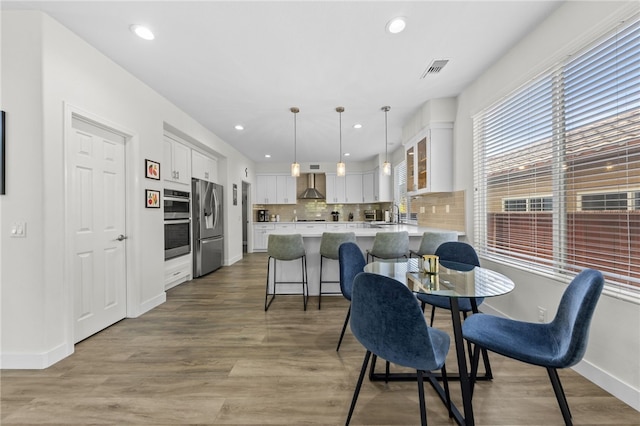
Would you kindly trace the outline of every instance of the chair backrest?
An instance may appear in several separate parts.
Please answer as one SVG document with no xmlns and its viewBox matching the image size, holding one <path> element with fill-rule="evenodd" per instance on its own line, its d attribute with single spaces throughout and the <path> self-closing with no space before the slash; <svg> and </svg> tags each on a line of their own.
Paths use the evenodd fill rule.
<svg viewBox="0 0 640 426">
<path fill-rule="evenodd" d="M 377 232 L 370 253 L 377 257 L 385 259 L 391 259 L 405 256 L 409 251 L 409 239 L 407 231 L 388 232 Z"/>
<path fill-rule="evenodd" d="M 366 264 L 366 261 L 358 245 L 352 242 L 347 242 L 340 245 L 339 250 L 340 289 L 343 295 L 347 300 L 351 300 L 353 280 L 357 274 L 363 271 Z"/>
<path fill-rule="evenodd" d="M 351 305 L 351 329 L 354 335 L 366 349 L 386 360 L 407 367 L 428 371 L 440 368 L 443 361 L 434 351 L 433 344 L 449 347 L 448 335 L 437 337 L 448 341 L 432 342 L 423 313 L 412 292 L 403 284 L 391 278 L 381 275 L 363 272 L 357 275 L 354 281 Z"/>
<path fill-rule="evenodd" d="M 306 254 L 303 241 L 301 234 L 269 234 L 267 251 L 269 256 L 279 260 L 291 260 L 298 259 Z"/>
<path fill-rule="evenodd" d="M 442 243 L 436 250 L 435 255 L 439 256 L 440 261 L 461 263 L 468 265 L 480 266 L 479 259 L 475 250 L 472 246 L 464 242 L 453 241 Z"/>
<path fill-rule="evenodd" d="M 445 242 L 458 241 L 458 232 L 449 232 L 445 231 L 439 232 L 431 231 L 427 231 L 423 233 L 423 234 L 420 246 L 417 252 L 420 255 L 430 255 L 435 254 L 435 252 L 440 245 Z"/>
<path fill-rule="evenodd" d="M 338 251 L 341 244 L 345 242 L 356 242 L 356 237 L 354 232 L 324 232 L 321 237 L 320 252 L 321 256 L 332 259 L 338 259 Z"/>
<path fill-rule="evenodd" d="M 558 368 L 565 368 L 577 364 L 583 357 L 587 347 L 590 324 L 599 298 L 604 285 L 604 278 L 601 272 L 591 269 L 586 269 L 575 277 L 565 291 L 562 297 L 555 318 L 549 325 L 559 347 L 557 361 Z"/>
</svg>

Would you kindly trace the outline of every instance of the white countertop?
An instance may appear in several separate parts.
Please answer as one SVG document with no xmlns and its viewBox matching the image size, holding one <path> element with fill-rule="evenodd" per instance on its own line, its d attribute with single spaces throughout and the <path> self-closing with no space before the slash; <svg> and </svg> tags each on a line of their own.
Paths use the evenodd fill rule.
<svg viewBox="0 0 640 426">
<path fill-rule="evenodd" d="M 326 225 L 345 225 L 344 232 L 354 232 L 357 237 L 373 237 L 379 232 L 388 232 L 407 231 L 410 237 L 422 237 L 423 233 L 427 231 L 436 232 L 446 232 L 450 230 L 403 224 L 394 224 L 383 222 L 359 222 L 337 221 L 299 221 L 297 222 L 256 222 L 255 225 L 265 225 L 269 224 L 276 225 L 296 225 L 291 227 L 283 227 L 277 226 L 272 233 L 285 234 L 300 234 L 304 237 L 321 237 L 323 232 L 340 232 L 333 229 L 327 229 Z M 346 224 L 352 224 L 355 223 L 363 223 L 374 226 L 370 227 L 346 228 Z M 465 235 L 465 232 L 455 231 L 461 236 Z"/>
</svg>

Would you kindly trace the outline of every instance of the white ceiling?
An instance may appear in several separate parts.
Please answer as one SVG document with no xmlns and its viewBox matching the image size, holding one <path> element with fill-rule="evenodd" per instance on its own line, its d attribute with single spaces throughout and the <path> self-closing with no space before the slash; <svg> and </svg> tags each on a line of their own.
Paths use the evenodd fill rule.
<svg viewBox="0 0 640 426">
<path fill-rule="evenodd" d="M 37 1 L 0 1 L 2 9 L 40 9 L 46 12 L 197 120 L 208 129 L 255 161 L 293 162 L 293 115 L 288 109 L 293 106 L 301 108 L 297 118 L 297 162 L 336 162 L 339 156 L 339 116 L 334 108 L 344 106 L 342 117 L 342 150 L 351 154 L 345 161 L 364 161 L 385 150 L 384 115 L 380 108 L 389 104 L 389 153 L 399 146 L 402 126 L 428 99 L 455 96 L 560 5 L 563 1 L 256 1 L 111 1 Z M 406 16 L 407 30 L 395 36 L 384 31 L 386 23 L 395 16 Z M 145 24 L 155 32 L 155 40 L 146 42 L 129 32 L 130 24 Z M 439 74 L 420 78 L 433 59 L 448 59 L 449 63 Z M 235 124 L 243 124 L 245 131 L 234 130 Z M 364 128 L 357 130 L 351 126 L 360 122 Z"/>
</svg>

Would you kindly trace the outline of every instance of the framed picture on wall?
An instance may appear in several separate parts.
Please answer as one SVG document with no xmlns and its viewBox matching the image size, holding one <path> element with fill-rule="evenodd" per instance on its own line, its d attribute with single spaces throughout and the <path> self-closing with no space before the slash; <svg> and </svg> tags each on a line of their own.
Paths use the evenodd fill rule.
<svg viewBox="0 0 640 426">
<path fill-rule="evenodd" d="M 5 195 L 5 176 L 6 178 L 5 167 L 6 163 L 5 158 L 5 111 L 0 111 L 0 195 Z"/>
<path fill-rule="evenodd" d="M 233 205 L 237 205 L 237 184 L 233 184 Z"/>
<path fill-rule="evenodd" d="M 160 180 L 160 163 L 152 161 L 153 160 L 146 159 L 145 162 L 145 174 L 146 178 L 157 180 Z"/>
<path fill-rule="evenodd" d="M 160 208 L 160 191 L 147 189 L 146 191 L 145 198 L 145 207 L 148 208 Z"/>
</svg>

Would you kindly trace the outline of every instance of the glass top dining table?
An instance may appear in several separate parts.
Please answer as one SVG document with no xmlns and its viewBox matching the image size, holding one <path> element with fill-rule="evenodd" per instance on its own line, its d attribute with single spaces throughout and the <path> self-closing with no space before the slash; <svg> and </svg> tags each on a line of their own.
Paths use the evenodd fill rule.
<svg viewBox="0 0 640 426">
<path fill-rule="evenodd" d="M 462 397 L 464 415 L 452 403 L 452 413 L 457 423 L 461 425 L 475 425 L 472 404 L 472 386 L 468 373 L 466 356 L 462 334 L 458 298 L 470 298 L 474 314 L 478 312 L 475 298 L 483 298 L 503 295 L 512 291 L 515 287 L 514 282 L 509 278 L 495 271 L 486 268 L 454 262 L 444 261 L 439 262 L 438 273 L 434 274 L 425 272 L 420 258 L 410 258 L 391 262 L 377 261 L 365 265 L 364 272 L 374 273 L 392 278 L 404 284 L 415 293 L 425 293 L 449 298 L 451 307 L 451 316 Z M 430 375 L 429 380 L 445 404 L 445 394 L 434 375 Z M 390 380 L 389 375 L 383 375 L 381 380 Z M 372 379 L 378 379 L 378 375 L 371 373 Z M 488 379 L 492 375 L 488 370 Z M 490 365 L 485 361 L 485 368 Z"/>
<path fill-rule="evenodd" d="M 425 272 L 418 258 L 412 258 L 391 262 L 376 261 L 365 265 L 364 271 L 387 276 L 393 278 L 406 285 L 414 292 L 425 293 L 453 298 L 468 297 L 474 298 L 500 296 L 511 292 L 515 287 L 514 281 L 495 271 L 485 268 L 468 265 L 456 262 L 440 261 L 439 273 L 435 274 Z"/>
</svg>

